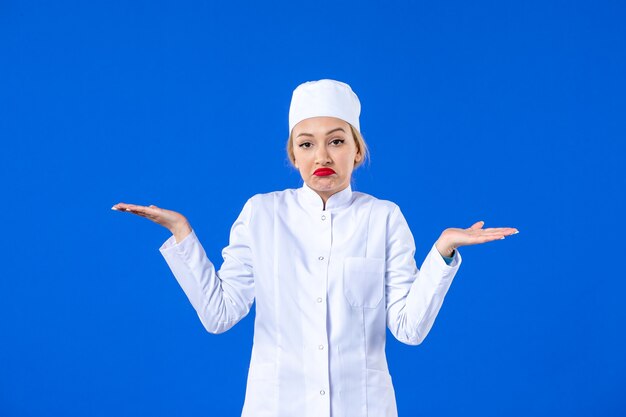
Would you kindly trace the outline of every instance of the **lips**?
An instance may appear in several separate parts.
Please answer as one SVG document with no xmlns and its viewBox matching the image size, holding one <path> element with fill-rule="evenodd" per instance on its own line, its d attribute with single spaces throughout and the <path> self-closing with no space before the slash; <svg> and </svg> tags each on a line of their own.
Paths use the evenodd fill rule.
<svg viewBox="0 0 626 417">
<path fill-rule="evenodd" d="M 327 168 L 320 168 L 314 171 L 314 175 L 319 176 L 328 176 L 336 173 L 335 172 L 333 169 Z"/>
</svg>

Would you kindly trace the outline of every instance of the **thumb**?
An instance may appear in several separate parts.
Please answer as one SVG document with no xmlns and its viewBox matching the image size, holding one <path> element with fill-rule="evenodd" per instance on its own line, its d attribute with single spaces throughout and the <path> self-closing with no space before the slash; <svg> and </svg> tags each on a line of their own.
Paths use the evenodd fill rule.
<svg viewBox="0 0 626 417">
<path fill-rule="evenodd" d="M 481 229 L 484 224 L 484 221 L 479 221 L 475 223 L 468 229 L 473 230 Z"/>
</svg>

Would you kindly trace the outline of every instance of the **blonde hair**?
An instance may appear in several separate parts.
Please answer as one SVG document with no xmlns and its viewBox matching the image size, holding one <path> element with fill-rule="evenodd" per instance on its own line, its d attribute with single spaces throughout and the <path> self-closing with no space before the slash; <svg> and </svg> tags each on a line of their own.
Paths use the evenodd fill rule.
<svg viewBox="0 0 626 417">
<path fill-rule="evenodd" d="M 360 153 L 362 159 L 358 162 L 355 162 L 354 168 L 358 167 L 365 162 L 365 160 L 369 158 L 369 153 L 367 145 L 363 137 L 359 131 L 352 126 L 352 124 L 348 123 L 352 132 L 352 135 L 357 149 L 357 153 Z M 289 136 L 287 144 L 287 153 L 290 161 L 293 166 L 295 166 L 295 156 L 293 150 L 293 129 Z"/>
</svg>

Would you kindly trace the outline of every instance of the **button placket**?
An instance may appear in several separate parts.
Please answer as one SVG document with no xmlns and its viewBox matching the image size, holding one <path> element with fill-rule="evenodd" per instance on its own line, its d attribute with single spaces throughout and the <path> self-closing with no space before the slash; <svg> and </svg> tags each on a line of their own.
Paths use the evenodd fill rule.
<svg viewBox="0 0 626 417">
<path fill-rule="evenodd" d="M 319 215 L 321 222 L 321 231 L 324 236 L 324 241 L 325 243 L 323 249 L 323 253 L 318 255 L 318 260 L 328 262 L 328 256 L 330 253 L 330 244 L 331 240 L 330 237 L 332 233 L 330 219 L 331 221 L 331 216 L 330 212 L 322 211 Z"/>
<path fill-rule="evenodd" d="M 315 371 L 315 385 L 318 385 L 320 405 L 326 411 L 317 415 L 328 415 L 330 408 L 329 381 L 329 359 L 327 317 L 328 277 L 332 256 L 332 229 L 331 214 L 324 210 L 316 212 L 317 220 L 316 228 L 317 237 L 314 251 L 311 255 L 313 264 L 316 265 L 314 274 L 315 278 L 311 284 L 314 285 L 315 291 L 312 297 L 314 303 L 320 306 L 314 310 L 319 330 L 311 334 L 309 350 L 311 365 Z"/>
</svg>

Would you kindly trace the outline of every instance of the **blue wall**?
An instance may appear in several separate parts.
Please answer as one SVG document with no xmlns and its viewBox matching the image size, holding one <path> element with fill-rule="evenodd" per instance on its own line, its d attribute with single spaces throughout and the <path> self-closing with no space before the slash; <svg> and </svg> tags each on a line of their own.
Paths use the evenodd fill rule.
<svg viewBox="0 0 626 417">
<path fill-rule="evenodd" d="M 338 3 L 154 1 L 40 2 L 8 0 L 0 3 L 0 170 L 3 189 L 0 291 L 0 416 L 239 416 L 252 341 L 253 312 L 229 332 L 217 336 L 206 333 L 158 250 L 170 232 L 145 219 L 109 210 L 114 203 L 154 204 L 186 214 L 211 258 L 219 265 L 231 225 L 248 196 L 301 185 L 299 174 L 290 167 L 284 153 L 290 92 L 301 82 L 329 77 L 349 82 L 362 101 L 361 129 L 372 151 L 371 165 L 357 170 L 353 188 L 399 203 L 416 237 L 418 265 L 443 229 L 485 220 L 487 227 L 516 226 L 521 234 L 497 242 L 460 249 L 465 259 L 428 339 L 418 347 L 403 345 L 388 335 L 388 356 L 401 416 L 625 416 L 626 355 L 623 265 L 626 114 L 626 5 L 619 1 L 437 2 Z"/>
</svg>

